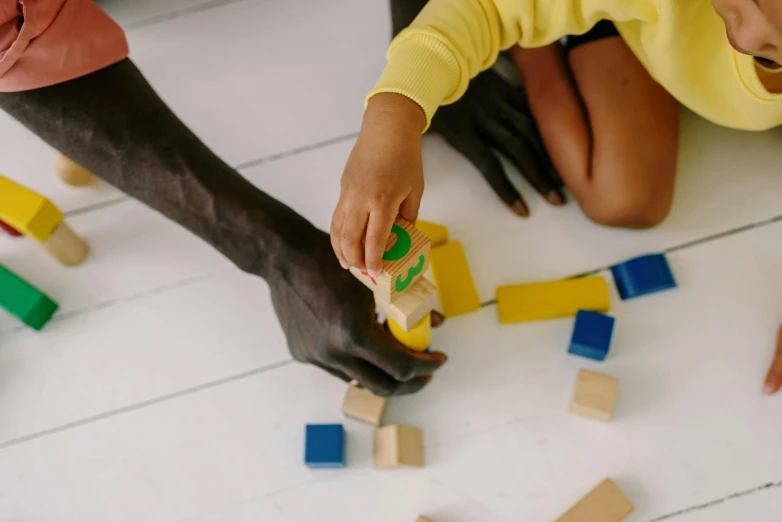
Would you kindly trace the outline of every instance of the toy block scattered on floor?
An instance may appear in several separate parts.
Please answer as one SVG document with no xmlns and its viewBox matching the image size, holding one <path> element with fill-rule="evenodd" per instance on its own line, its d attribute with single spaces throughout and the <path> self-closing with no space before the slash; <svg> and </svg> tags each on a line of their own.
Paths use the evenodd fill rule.
<svg viewBox="0 0 782 522">
<path fill-rule="evenodd" d="M 581 369 L 577 378 L 574 391 L 569 410 L 571 413 L 601 421 L 608 421 L 612 417 L 619 384 L 619 380 L 614 377 Z"/>
<path fill-rule="evenodd" d="M 404 465 L 420 467 L 424 465 L 423 454 L 423 434 L 420 429 L 412 427 L 396 425 L 381 427 L 374 432 L 374 468 L 385 468 L 396 467 Z"/>
<path fill-rule="evenodd" d="M 345 466 L 345 433 L 343 425 L 339 424 L 310 424 L 306 425 L 305 436 L 305 464 L 312 468 L 339 468 Z"/>
<path fill-rule="evenodd" d="M 432 521 L 428 518 L 421 515 L 422 516 L 419 516 L 416 522 L 430 522 Z"/>
<path fill-rule="evenodd" d="M 555 281 L 501 286 L 496 289 L 496 296 L 499 320 L 503 324 L 527 321 L 549 319 L 575 315 L 580 309 L 592 311 L 605 312 L 610 311 L 610 299 L 605 279 L 600 276 L 587 277 Z"/>
<path fill-rule="evenodd" d="M 7 234 L 13 237 L 19 237 L 23 235 L 18 231 L 12 227 L 1 220 L 0 221 L 0 229 L 4 230 Z"/>
<path fill-rule="evenodd" d="M 96 176 L 79 165 L 69 158 L 61 154 L 55 159 L 55 170 L 62 181 L 71 186 L 86 186 L 96 182 Z"/>
<path fill-rule="evenodd" d="M 664 253 L 646 255 L 634 258 L 611 267 L 612 272 L 620 297 L 624 300 L 677 287 L 677 285 Z"/>
<path fill-rule="evenodd" d="M 380 426 L 388 403 L 388 398 L 377 396 L 367 389 L 359 387 L 357 381 L 352 381 L 349 385 L 342 406 L 342 412 L 347 416 L 367 423 L 376 426 Z"/>
<path fill-rule="evenodd" d="M 633 505 L 611 479 L 607 478 L 592 490 L 560 518 L 555 522 L 619 522 L 635 509 Z"/>
<path fill-rule="evenodd" d="M 446 317 L 452 317 L 478 310 L 481 304 L 462 245 L 459 241 L 454 241 L 432 248 L 431 254 L 431 267 L 443 312 Z"/>
<path fill-rule="evenodd" d="M 428 349 L 431 344 L 431 335 L 432 331 L 431 320 L 431 312 L 428 312 L 414 327 L 406 331 L 403 328 L 390 318 L 387 319 L 389 330 L 396 339 L 412 350 L 424 352 Z"/>
<path fill-rule="evenodd" d="M 572 354 L 600 361 L 605 359 L 609 350 L 615 321 L 613 317 L 596 312 L 579 310 L 576 316 L 574 328 L 568 352 Z"/>
<path fill-rule="evenodd" d="M 80 264 L 86 257 L 89 251 L 89 246 L 64 222 L 62 212 L 46 198 L 18 184 L 7 178 L 0 176 L 0 218 L 16 230 L 42 243 L 45 249 L 61 263 L 67 266 L 74 266 Z"/>
<path fill-rule="evenodd" d="M 383 258 L 383 270 L 377 277 L 370 277 L 366 272 L 354 267 L 350 269 L 351 273 L 374 292 L 377 298 L 388 303 L 394 302 L 398 296 L 421 278 L 428 268 L 430 253 L 430 240 L 410 223 L 401 217 L 397 217 L 391 231 Z"/>
<path fill-rule="evenodd" d="M 437 291 L 434 285 L 425 278 L 422 277 L 412 285 L 404 292 L 392 303 L 387 303 L 383 301 L 376 296 L 375 301 L 377 307 L 384 311 L 388 319 L 393 321 L 400 328 L 405 331 L 409 331 L 413 327 L 434 308 L 437 300 Z"/>
<path fill-rule="evenodd" d="M 46 324 L 58 308 L 57 304 L 45 294 L 6 268 L 0 265 L 0 306 L 18 318 L 31 328 L 39 330 Z"/>
<path fill-rule="evenodd" d="M 442 225 L 422 220 L 418 220 L 415 226 L 424 234 L 429 238 L 432 248 L 448 242 L 449 233 L 448 232 L 448 228 Z"/>
</svg>

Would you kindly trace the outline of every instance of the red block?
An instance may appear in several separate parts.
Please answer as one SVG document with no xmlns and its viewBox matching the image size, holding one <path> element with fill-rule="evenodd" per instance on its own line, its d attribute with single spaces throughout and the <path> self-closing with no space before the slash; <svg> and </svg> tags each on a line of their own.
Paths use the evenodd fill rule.
<svg viewBox="0 0 782 522">
<path fill-rule="evenodd" d="M 22 234 L 12 227 L 1 220 L 0 221 L 0 229 L 2 229 L 8 233 L 10 235 L 16 237 L 21 236 Z"/>
</svg>

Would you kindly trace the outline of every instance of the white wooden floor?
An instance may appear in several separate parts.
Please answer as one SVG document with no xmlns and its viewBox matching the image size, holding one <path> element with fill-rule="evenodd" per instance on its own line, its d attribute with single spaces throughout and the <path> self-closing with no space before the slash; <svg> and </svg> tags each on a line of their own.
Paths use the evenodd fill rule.
<svg viewBox="0 0 782 522">
<path fill-rule="evenodd" d="M 23 328 L 11 317 L 0 315 L 0 522 L 279 521 L 406 522 L 425 512 L 435 522 L 552 521 L 605 476 L 611 476 L 638 507 L 627 521 L 779 522 L 782 513 L 782 397 L 763 397 L 761 386 L 782 312 L 782 185 L 780 133 L 747 134 L 717 128 L 684 111 L 677 199 L 668 221 L 648 232 L 613 231 L 590 224 L 573 204 L 559 210 L 547 206 L 520 180 L 534 216 L 526 221 L 510 215 L 471 166 L 435 137 L 425 139 L 427 187 L 421 217 L 444 223 L 464 244 L 481 297 L 488 302 L 498 284 L 564 277 L 602 268 L 636 254 L 667 249 L 680 289 L 632 301 L 613 300 L 617 326 L 611 354 L 603 364 L 566 355 L 572 320 L 500 326 L 493 306 L 448 322 L 434 334 L 433 344 L 450 354 L 449 362 L 422 394 L 393 400 L 386 420 L 424 428 L 427 465 L 424 469 L 376 471 L 371 466 L 371 428 L 340 416 L 344 385 L 324 373 L 291 361 L 263 282 L 247 276 L 177 226 L 105 185 L 77 190 L 60 184 L 50 169 L 55 153 L 5 116 L 0 114 L 0 171 L 46 194 L 69 212 L 72 225 L 92 243 L 89 262 L 75 269 L 60 268 L 32 242 L 0 237 L 0 262 L 34 282 L 63 306 L 57 317 L 39 334 Z M 181 0 L 124 2 L 113 0 L 102 3 L 128 28 L 133 59 L 184 120 L 217 151 L 258 185 L 325 229 L 338 194 L 338 180 L 359 125 L 364 96 L 382 68 L 390 24 L 384 0 Z M 614 422 L 599 424 L 565 413 L 576 373 L 585 366 L 622 379 Z M 312 471 L 302 464 L 304 423 L 344 422 L 348 431 L 348 468 Z"/>
</svg>

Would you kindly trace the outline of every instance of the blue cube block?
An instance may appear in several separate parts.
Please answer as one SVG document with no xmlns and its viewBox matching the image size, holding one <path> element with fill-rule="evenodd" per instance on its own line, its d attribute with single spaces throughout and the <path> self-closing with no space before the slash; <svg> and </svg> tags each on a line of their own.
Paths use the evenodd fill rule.
<svg viewBox="0 0 782 522">
<path fill-rule="evenodd" d="M 612 273 L 620 296 L 623 300 L 673 288 L 677 286 L 664 253 L 640 256 L 611 267 Z"/>
<path fill-rule="evenodd" d="M 305 464 L 312 468 L 334 468 L 345 467 L 345 432 L 342 424 L 312 424 L 306 425 L 305 438 Z"/>
<path fill-rule="evenodd" d="M 611 317 L 597 312 L 580 310 L 577 313 L 572 337 L 568 351 L 569 353 L 601 361 L 605 359 L 609 350 L 615 319 Z"/>
</svg>

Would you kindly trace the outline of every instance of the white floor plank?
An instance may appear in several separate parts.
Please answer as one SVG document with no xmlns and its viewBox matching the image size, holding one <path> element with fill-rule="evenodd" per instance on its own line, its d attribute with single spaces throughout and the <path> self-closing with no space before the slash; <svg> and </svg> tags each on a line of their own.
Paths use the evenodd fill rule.
<svg viewBox="0 0 782 522">
<path fill-rule="evenodd" d="M 310 367 L 292 365 L 107 419 L 0 449 L 0 511 L 14 520 L 250 520 L 262 514 L 265 520 L 306 521 L 317 519 L 404 521 L 420 512 L 443 513 L 445 520 L 551 520 L 605 476 L 613 476 L 638 508 L 627 522 L 640 522 L 779 479 L 782 408 L 780 397 L 762 397 L 760 388 L 776 327 L 782 315 L 779 299 L 782 222 L 672 254 L 671 263 L 682 287 L 673 291 L 628 302 L 614 300 L 617 331 L 609 359 L 600 365 L 566 355 L 572 320 L 499 326 L 492 308 L 449 322 L 435 333 L 433 344 L 446 350 L 451 359 L 424 393 L 392 401 L 387 420 L 424 427 L 428 466 L 422 470 L 374 471 L 370 468 L 371 429 L 349 420 L 348 470 L 310 471 L 301 464 L 304 423 L 338 421 L 343 385 Z M 580 367 L 594 368 L 621 378 L 620 394 L 614 421 L 604 425 L 565 413 L 575 375 Z M 766 502 L 755 504 L 747 497 L 745 519 L 772 522 Z M 242 343 L 255 337 L 245 320 L 236 322 L 234 337 L 224 344 Z M 692 519 L 711 520 L 705 510 Z M 2 382 L 18 383 L 10 373 Z"/>
</svg>

